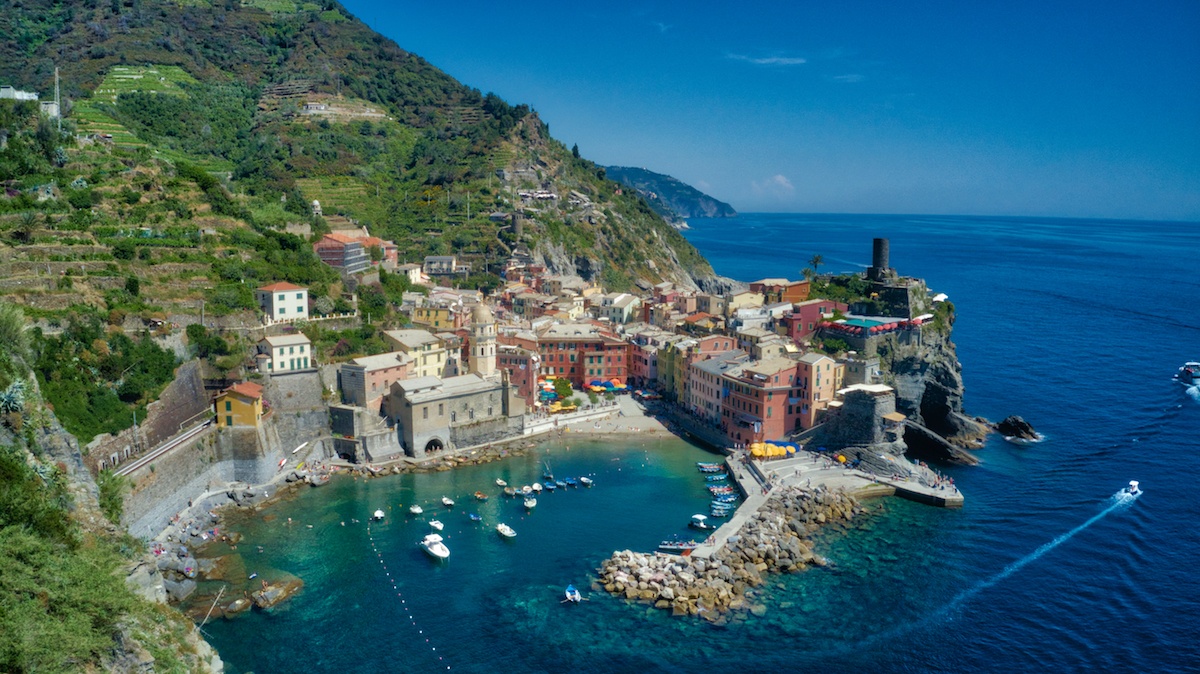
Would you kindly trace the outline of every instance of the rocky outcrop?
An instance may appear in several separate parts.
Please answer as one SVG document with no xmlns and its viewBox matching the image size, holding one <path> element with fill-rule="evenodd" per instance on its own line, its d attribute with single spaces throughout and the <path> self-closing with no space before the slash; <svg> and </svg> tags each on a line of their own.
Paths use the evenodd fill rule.
<svg viewBox="0 0 1200 674">
<path fill-rule="evenodd" d="M 813 566 L 825 566 L 828 562 L 814 551 L 808 535 L 827 524 L 850 519 L 863 512 L 856 500 L 847 494 L 821 489 L 814 491 L 781 487 L 723 548 L 708 559 L 653 553 L 618 551 L 600 567 L 598 585 L 611 594 L 669 611 L 676 616 L 699 616 L 715 624 L 727 623 L 731 613 L 748 612 L 760 616 L 766 613 L 768 607 L 754 601 L 753 588 L 763 584 L 767 574 L 799 572 Z"/>
<path fill-rule="evenodd" d="M 1034 442 L 1040 441 L 1042 438 L 1041 434 L 1034 430 L 1032 426 L 1021 417 L 1016 415 L 1011 415 L 993 426 L 995 430 L 1007 439 Z"/>
<path fill-rule="evenodd" d="M 302 589 L 304 582 L 295 576 L 287 579 L 273 583 L 264 583 L 262 589 L 252 593 L 251 599 L 256 607 L 260 609 L 269 609 L 283 602 Z"/>
</svg>

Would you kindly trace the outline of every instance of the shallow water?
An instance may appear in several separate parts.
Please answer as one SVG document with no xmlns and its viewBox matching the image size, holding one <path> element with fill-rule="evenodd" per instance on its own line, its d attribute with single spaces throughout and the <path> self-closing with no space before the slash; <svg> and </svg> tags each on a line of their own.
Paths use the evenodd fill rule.
<svg viewBox="0 0 1200 674">
<path fill-rule="evenodd" d="M 1200 589 L 1192 570 L 1200 552 L 1193 481 L 1200 468 L 1200 402 L 1169 378 L 1182 361 L 1200 359 L 1200 322 L 1194 308 L 1200 285 L 1194 262 L 1200 239 L 1196 224 L 1000 218 L 745 215 L 732 220 L 692 221 L 688 236 L 721 273 L 746 280 L 767 276 L 796 276 L 814 253 L 825 257 L 823 271 L 860 269 L 870 262 L 871 236 L 890 237 L 892 266 L 950 295 L 959 312 L 954 334 L 964 368 L 968 412 L 996 419 L 1020 413 L 1048 438 L 1042 444 L 1020 447 L 993 437 L 980 453 L 981 466 L 945 468 L 968 498 L 963 510 L 944 510 L 887 498 L 870 502 L 877 511 L 846 530 L 828 529 L 817 537 L 818 548 L 835 566 L 770 580 L 754 597 L 768 612 L 717 628 L 585 590 L 589 600 L 576 607 L 559 603 L 566 583 L 587 587 L 599 563 L 616 549 L 648 550 L 670 534 L 686 535 L 689 515 L 704 511 L 703 480 L 691 464 L 713 456 L 678 440 L 588 441 L 578 436 L 550 446 L 548 452 L 450 472 L 335 483 L 307 491 L 236 527 L 248 537 L 239 548 L 249 571 L 294 573 L 306 582 L 304 591 L 278 610 L 205 625 L 231 672 L 497 670 L 607 672 L 681 671 L 710 666 L 824 671 L 941 672 L 1134 670 L 1187 671 L 1200 659 Z M 496 476 L 518 485 L 539 480 L 547 457 L 556 475 L 595 475 L 596 487 L 542 495 L 533 514 L 497 493 Z M 435 564 L 416 547 L 431 514 L 445 522 L 449 562 Z M 1113 493 L 1131 479 L 1142 480 L 1144 496 L 1111 510 Z M 518 530 L 515 541 L 503 541 L 493 529 L 501 519 Z M 379 507 L 389 518 L 368 532 L 365 519 Z M 406 507 L 416 501 L 426 508 L 425 518 L 408 517 Z M 493 496 L 478 507 L 469 495 L 479 488 Z M 439 505 L 442 494 L 459 501 L 452 512 Z M 485 521 L 472 526 L 465 513 L 476 510 Z"/>
</svg>

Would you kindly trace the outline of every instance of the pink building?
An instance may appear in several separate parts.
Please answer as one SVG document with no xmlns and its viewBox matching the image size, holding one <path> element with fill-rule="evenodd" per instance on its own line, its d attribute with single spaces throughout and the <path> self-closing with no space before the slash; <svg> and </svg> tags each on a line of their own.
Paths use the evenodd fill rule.
<svg viewBox="0 0 1200 674">
<path fill-rule="evenodd" d="M 723 388 L 729 392 L 722 400 L 722 421 L 729 442 L 744 445 L 755 442 L 782 439 L 799 428 L 799 407 L 791 395 L 796 378 L 797 362 L 788 359 L 776 358 L 730 369 L 722 375 Z"/>
<path fill-rule="evenodd" d="M 528 409 L 532 410 L 536 403 L 539 389 L 537 381 L 540 367 L 540 356 L 536 351 L 500 343 L 497 354 L 497 370 L 508 371 L 510 382 L 517 387 L 519 396 L 525 400 Z"/>
<path fill-rule="evenodd" d="M 383 396 L 387 394 L 392 383 L 406 379 L 410 376 L 411 357 L 401 351 L 357 358 L 342 365 L 339 370 L 339 380 L 343 401 L 347 404 L 359 406 L 378 412 L 381 406 Z"/>
<path fill-rule="evenodd" d="M 749 360 L 748 355 L 741 351 L 730 351 L 691 364 L 688 371 L 688 410 L 704 419 L 715 426 L 722 426 L 722 403 L 725 393 L 724 375 L 731 370 L 741 366 Z"/>
<path fill-rule="evenodd" d="M 835 311 L 846 312 L 848 308 L 846 304 L 830 300 L 819 299 L 805 301 L 794 304 L 792 313 L 781 320 L 786 327 L 786 335 L 794 341 L 798 342 L 812 335 L 819 327 L 822 321 L 830 320 Z"/>
<path fill-rule="evenodd" d="M 796 390 L 794 391 L 800 427 L 806 429 L 813 426 L 822 412 L 828 408 L 829 402 L 833 400 L 837 391 L 842 387 L 844 375 L 844 365 L 823 354 L 813 352 L 806 354 L 799 359 L 796 376 Z"/>
</svg>

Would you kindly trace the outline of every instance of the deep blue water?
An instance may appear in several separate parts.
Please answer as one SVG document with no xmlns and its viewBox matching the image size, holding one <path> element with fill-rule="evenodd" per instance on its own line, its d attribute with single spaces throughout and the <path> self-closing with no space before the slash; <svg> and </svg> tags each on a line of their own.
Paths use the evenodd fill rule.
<svg viewBox="0 0 1200 674">
<path fill-rule="evenodd" d="M 733 220 L 694 220 L 688 237 L 722 274 L 749 281 L 764 276 L 797 277 L 814 253 L 824 256 L 822 271 L 854 271 L 869 265 L 872 236 L 890 238 L 892 266 L 948 294 L 959 312 L 953 334 L 964 369 L 968 412 L 993 419 L 1020 413 L 1049 438 L 1039 446 L 1017 447 L 994 438 L 980 453 L 981 466 L 945 468 L 968 497 L 963 510 L 936 509 L 890 498 L 869 503 L 879 510 L 848 532 L 824 532 L 817 546 L 836 568 L 771 579 L 755 599 L 767 606 L 767 614 L 718 629 L 594 593 L 580 606 L 560 605 L 561 589 L 568 581 L 585 587 L 596 566 L 615 549 L 647 549 L 682 526 L 706 499 L 691 463 L 708 455 L 679 441 L 605 443 L 568 437 L 548 449 L 556 474 L 595 474 L 596 488 L 544 495 L 532 516 L 498 495 L 477 508 L 468 495 L 479 488 L 495 495 L 494 477 L 524 484 L 541 476 L 540 455 L 444 473 L 335 484 L 303 493 L 239 527 L 249 538 L 239 547 L 250 570 L 293 572 L 306 580 L 306 590 L 280 610 L 205 626 L 231 672 L 411 671 L 670 672 L 710 667 L 799 671 L 956 672 L 1193 671 L 1200 660 L 1200 601 L 1197 479 L 1200 475 L 1200 397 L 1169 380 L 1181 361 L 1200 358 L 1199 225 L 1192 223 L 910 216 L 743 215 Z M 414 545 L 427 528 L 398 507 L 418 501 L 434 512 L 443 493 L 458 499 L 457 513 L 439 513 L 452 554 L 446 565 L 431 564 Z M 1146 493 L 1130 504 L 1111 498 L 1129 479 L 1140 479 Z M 389 509 L 388 521 L 368 532 L 364 520 L 377 506 Z M 502 519 L 518 530 L 516 541 L 501 541 L 491 528 Z M 485 526 L 467 524 L 466 510 L 482 513 Z"/>
</svg>

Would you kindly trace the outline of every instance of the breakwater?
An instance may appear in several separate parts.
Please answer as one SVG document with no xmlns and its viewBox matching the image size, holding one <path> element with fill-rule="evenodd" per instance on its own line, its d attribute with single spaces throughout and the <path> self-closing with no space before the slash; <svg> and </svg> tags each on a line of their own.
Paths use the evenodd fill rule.
<svg viewBox="0 0 1200 674">
<path fill-rule="evenodd" d="M 598 583 L 605 591 L 628 600 L 649 603 L 676 616 L 700 616 L 713 623 L 724 624 L 731 612 L 764 610 L 752 602 L 752 590 L 765 582 L 764 575 L 774 573 L 796 573 L 814 566 L 825 566 L 827 561 L 813 551 L 809 535 L 825 524 L 853 519 L 864 511 L 857 500 L 847 493 L 821 488 L 810 490 L 793 487 L 775 489 L 768 499 L 724 545 L 707 558 L 658 553 L 644 553 L 627 550 L 616 552 L 600 566 Z"/>
</svg>

